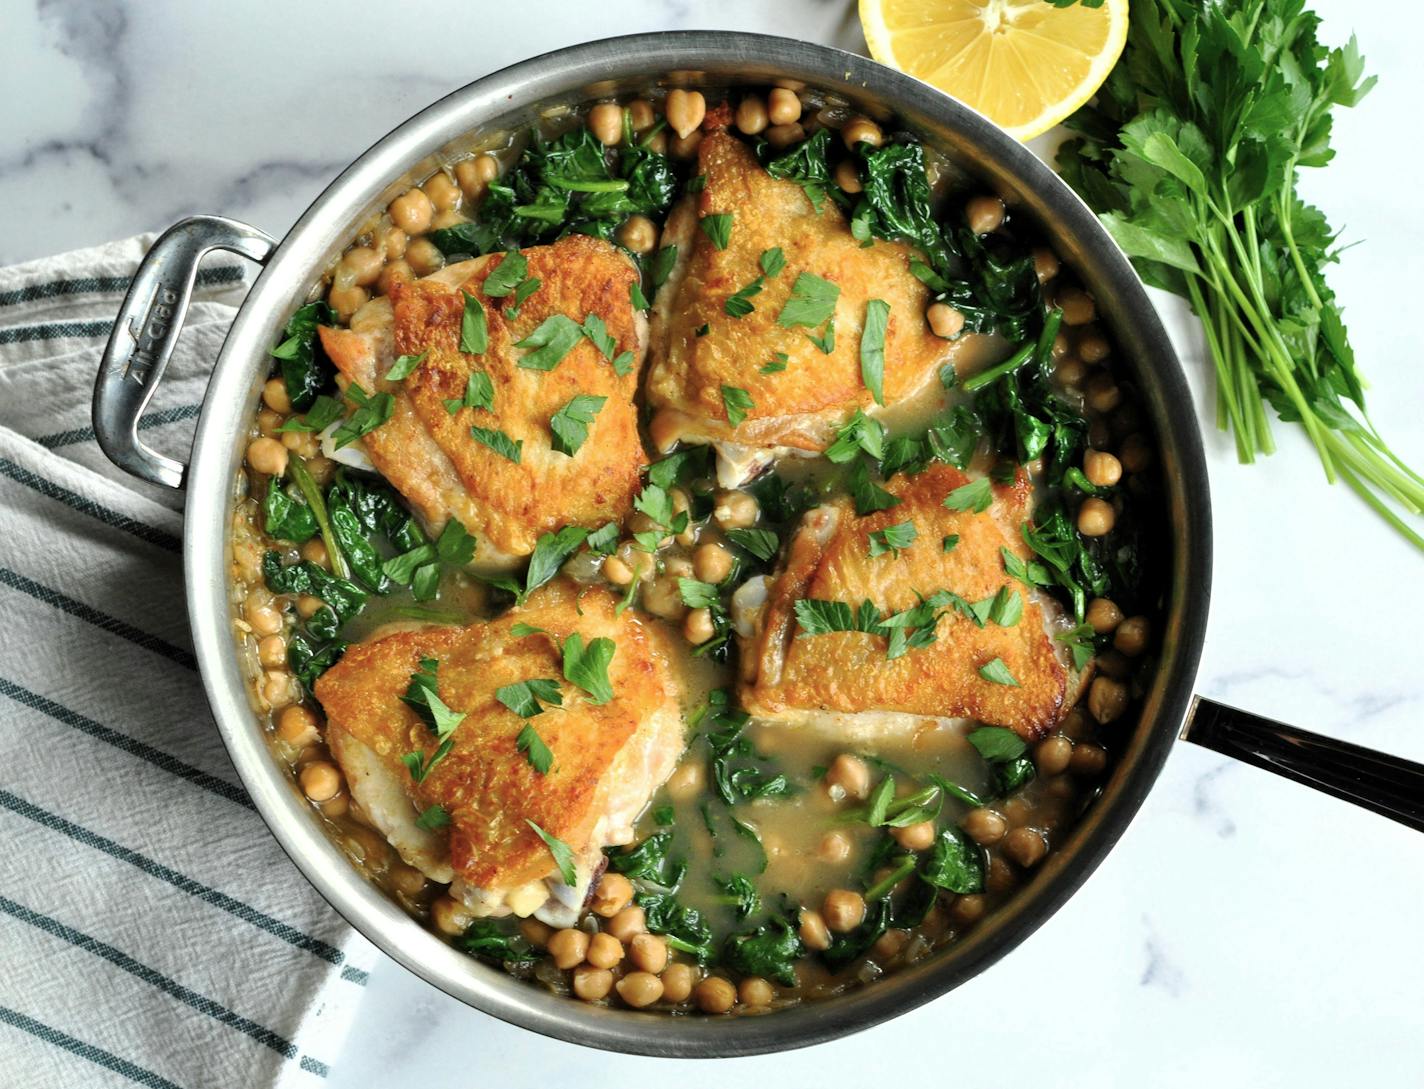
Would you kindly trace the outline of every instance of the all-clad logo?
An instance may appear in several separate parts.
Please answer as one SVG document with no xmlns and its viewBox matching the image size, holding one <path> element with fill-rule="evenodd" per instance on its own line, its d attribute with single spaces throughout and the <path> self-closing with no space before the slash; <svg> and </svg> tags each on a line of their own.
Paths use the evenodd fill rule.
<svg viewBox="0 0 1424 1089">
<path fill-rule="evenodd" d="M 141 323 L 131 318 L 128 331 L 135 343 L 125 369 L 125 381 L 130 380 L 141 386 L 147 384 L 151 372 L 156 361 L 156 353 L 171 331 L 171 321 L 178 296 L 175 290 L 161 283 Z"/>
</svg>

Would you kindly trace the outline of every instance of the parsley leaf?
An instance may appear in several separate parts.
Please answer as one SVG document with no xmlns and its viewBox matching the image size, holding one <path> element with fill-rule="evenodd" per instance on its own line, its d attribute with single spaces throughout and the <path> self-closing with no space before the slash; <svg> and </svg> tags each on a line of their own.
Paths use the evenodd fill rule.
<svg viewBox="0 0 1424 1089">
<path fill-rule="evenodd" d="M 488 349 L 488 335 L 486 315 L 483 305 L 473 295 L 463 291 L 464 302 L 459 349 L 462 353 L 483 354 Z"/>
<path fill-rule="evenodd" d="M 951 534 L 943 537 L 941 542 L 942 552 L 947 553 L 951 552 L 958 546 L 960 539 L 960 535 L 956 534 Z"/>
<path fill-rule="evenodd" d="M 943 502 L 943 506 L 954 511 L 972 511 L 977 514 L 987 511 L 992 504 L 993 498 L 991 481 L 986 477 L 981 477 L 951 491 Z"/>
<path fill-rule="evenodd" d="M 747 412 L 754 407 L 754 402 L 746 390 L 738 387 L 721 385 L 721 395 L 724 408 L 727 415 L 729 425 L 734 428 L 740 425 L 746 417 Z"/>
<path fill-rule="evenodd" d="M 572 457 L 588 438 L 588 428 L 608 398 L 602 396 L 579 394 L 550 418 L 550 426 L 553 437 L 552 449 Z"/>
<path fill-rule="evenodd" d="M 769 530 L 757 528 L 734 528 L 726 531 L 727 540 L 746 551 L 761 561 L 769 561 L 776 553 L 779 543 L 776 534 Z"/>
<path fill-rule="evenodd" d="M 617 346 L 616 339 L 607 331 L 606 324 L 597 314 L 588 313 L 581 326 L 581 331 L 594 345 L 603 357 L 607 360 L 612 360 Z"/>
<path fill-rule="evenodd" d="M 425 352 L 418 355 L 403 355 L 398 357 L 384 377 L 388 381 L 398 381 L 407 378 L 424 360 L 429 352 Z"/>
<path fill-rule="evenodd" d="M 590 536 L 585 528 L 577 526 L 565 526 L 555 533 L 545 533 L 538 538 L 526 573 L 526 584 L 521 599 L 554 577 L 562 565 Z"/>
<path fill-rule="evenodd" d="M 501 298 L 509 295 L 527 277 L 528 265 L 527 258 L 516 249 L 507 253 L 485 280 L 482 289 L 485 296 L 493 298 Z"/>
<path fill-rule="evenodd" d="M 594 704 L 605 704 L 612 699 L 613 693 L 608 674 L 608 668 L 615 651 L 615 643 L 610 639 L 601 637 L 593 639 L 585 646 L 582 635 L 576 632 L 569 635 L 563 642 L 563 671 L 565 679 L 587 693 Z"/>
<path fill-rule="evenodd" d="M 445 402 L 447 410 L 453 415 L 463 408 L 474 408 L 493 412 L 494 392 L 492 380 L 487 372 L 478 369 L 472 371 L 468 376 L 464 395 L 462 399 L 450 399 Z"/>
<path fill-rule="evenodd" d="M 523 718 L 532 718 L 546 709 L 543 705 L 562 706 L 562 695 L 558 680 L 551 678 L 543 678 L 517 682 L 498 688 L 495 693 L 496 699 L 516 715 Z"/>
<path fill-rule="evenodd" d="M 829 355 L 835 350 L 835 323 L 833 317 L 826 325 L 825 333 L 819 338 L 812 334 L 806 334 L 807 338 L 824 354 Z"/>
<path fill-rule="evenodd" d="M 991 601 L 987 614 L 987 619 L 1002 627 L 1012 627 L 1021 619 L 1023 611 L 1023 600 L 1019 592 L 1006 585 L 1001 587 Z"/>
<path fill-rule="evenodd" d="M 526 723 L 516 738 L 516 747 L 518 751 L 525 753 L 528 762 L 538 774 L 543 775 L 548 773 L 553 763 L 554 756 L 552 751 L 543 740 L 531 723 Z"/>
<path fill-rule="evenodd" d="M 724 312 L 732 317 L 740 319 L 752 313 L 756 309 L 750 300 L 762 291 L 764 283 L 764 277 L 759 276 L 725 300 L 724 305 Z"/>
<path fill-rule="evenodd" d="M 840 291 L 839 285 L 808 272 L 802 271 L 793 284 L 792 292 L 778 318 L 778 324 L 784 327 L 817 327 L 833 316 Z"/>
<path fill-rule="evenodd" d="M 877 460 L 884 456 L 884 429 L 880 423 L 857 409 L 853 416 L 838 431 L 835 439 L 824 455 L 829 460 L 837 464 L 848 462 L 861 451 Z"/>
<path fill-rule="evenodd" d="M 763 251 L 759 259 L 759 265 L 764 275 L 769 278 L 776 278 L 785 269 L 785 259 L 784 254 L 780 247 L 773 247 Z"/>
<path fill-rule="evenodd" d="M 584 334 L 584 329 L 564 314 L 555 314 L 547 318 L 527 336 L 516 343 L 516 347 L 533 349 L 520 358 L 517 365 L 521 368 L 542 371 L 553 371 Z"/>
<path fill-rule="evenodd" d="M 450 825 L 450 818 L 448 812 L 440 804 L 432 804 L 420 813 L 416 820 L 417 826 L 428 831 L 433 831 Z"/>
<path fill-rule="evenodd" d="M 655 289 L 662 286 L 667 279 L 677 261 L 678 247 L 674 244 L 659 249 L 652 259 L 649 271 L 652 283 Z"/>
<path fill-rule="evenodd" d="M 1028 746 L 1018 734 L 1007 728 L 989 726 L 976 729 L 967 734 L 967 739 L 986 762 L 1002 762 L 1016 759 L 1024 755 Z"/>
<path fill-rule="evenodd" d="M 693 578 L 682 577 L 677 580 L 682 602 L 690 608 L 717 608 L 720 604 L 718 591 L 715 584 L 701 581 Z"/>
<path fill-rule="evenodd" d="M 388 393 L 369 394 L 358 384 L 354 382 L 346 388 L 345 397 L 358 407 L 347 420 L 331 434 L 335 449 L 340 449 L 358 440 L 384 424 L 390 419 L 394 411 L 394 397 Z"/>
<path fill-rule="evenodd" d="M 471 437 L 485 446 L 516 464 L 520 464 L 522 452 L 522 440 L 513 440 L 501 430 L 470 426 Z"/>
<path fill-rule="evenodd" d="M 890 311 L 890 305 L 879 299 L 870 299 L 867 304 L 865 320 L 860 342 L 860 359 L 862 380 L 877 404 L 885 404 L 883 387 L 885 360 L 885 342 Z"/>
<path fill-rule="evenodd" d="M 900 498 L 894 495 L 870 480 L 868 467 L 863 459 L 855 462 L 847 478 L 847 485 L 852 497 L 858 514 L 865 515 L 894 507 L 901 502 Z"/>
<path fill-rule="evenodd" d="M 730 240 L 733 222 L 733 213 L 717 213 L 704 216 L 700 221 L 700 227 L 718 251 L 725 250 Z"/>
<path fill-rule="evenodd" d="M 526 819 L 526 822 L 547 846 L 554 860 L 564 884 L 570 887 L 577 885 L 577 871 L 575 866 L 573 853 L 569 846 L 561 840 L 544 831 L 539 825 L 532 820 Z"/>
<path fill-rule="evenodd" d="M 869 554 L 872 558 L 891 553 L 898 557 L 900 551 L 910 546 L 917 537 L 916 525 L 911 521 L 908 521 L 887 527 L 883 530 L 871 532 L 868 536 L 868 546 Z"/>
<path fill-rule="evenodd" d="M 771 361 L 764 364 L 759 368 L 759 373 L 766 375 L 785 371 L 789 362 L 789 357 L 787 353 L 783 352 L 775 352 Z"/>
<path fill-rule="evenodd" d="M 635 310 L 645 310 L 649 309 L 651 305 L 644 292 L 640 283 L 636 279 L 629 284 L 630 303 Z"/>
<path fill-rule="evenodd" d="M 1001 658 L 996 657 L 978 668 L 977 672 L 981 678 L 993 684 L 1018 687 L 1018 683 Z"/>
</svg>

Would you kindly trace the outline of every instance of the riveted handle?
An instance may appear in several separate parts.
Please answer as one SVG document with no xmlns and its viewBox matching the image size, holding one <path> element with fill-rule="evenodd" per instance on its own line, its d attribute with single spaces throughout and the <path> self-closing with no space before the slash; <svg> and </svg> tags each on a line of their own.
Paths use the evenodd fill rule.
<svg viewBox="0 0 1424 1089">
<path fill-rule="evenodd" d="M 1197 696 L 1181 733 L 1182 738 L 1303 784 L 1392 819 L 1415 830 L 1424 831 L 1424 765 L 1339 740 L 1328 738 Z"/>
<path fill-rule="evenodd" d="M 256 228 L 223 217 L 196 216 L 178 222 L 155 241 L 140 264 L 122 304 L 100 364 L 93 401 L 93 425 L 101 450 L 118 466 L 141 479 L 174 488 L 183 487 L 187 464 L 159 454 L 140 441 L 138 421 L 156 391 L 184 323 L 200 259 L 212 250 L 221 249 L 240 254 L 262 265 L 275 248 L 275 240 Z"/>
</svg>

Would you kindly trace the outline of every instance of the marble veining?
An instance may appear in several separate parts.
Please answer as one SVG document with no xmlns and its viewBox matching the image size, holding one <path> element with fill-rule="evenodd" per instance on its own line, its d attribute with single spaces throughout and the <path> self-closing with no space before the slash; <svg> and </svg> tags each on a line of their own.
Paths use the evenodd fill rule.
<svg viewBox="0 0 1424 1089">
<path fill-rule="evenodd" d="M 752 1080 L 783 1085 L 904 1083 L 1199 1086 L 1206 1079 L 1256 1087 L 1419 1082 L 1424 946 L 1417 938 L 1418 905 L 1424 898 L 1424 839 L 1395 825 L 1259 771 L 1181 743 L 1129 832 L 1090 881 L 1051 921 L 991 971 L 924 1008 L 865 1034 L 800 1053 L 702 1064 L 595 1054 L 515 1030 L 447 999 L 388 960 L 376 967 L 353 1033 L 327 1084 L 336 1089 L 410 1084 L 623 1087 L 640 1078 L 675 1078 L 688 1089 Z M 566 44 L 621 33 L 697 26 L 757 30 L 863 50 L 851 0 L 606 0 L 602 3 L 360 5 L 332 0 L 167 5 L 124 0 L 0 0 L 0 262 L 8 263 L 149 230 L 196 211 L 231 215 L 280 235 L 347 162 L 407 116 L 478 75 Z M 1154 293 L 1186 368 L 1208 452 L 1217 542 L 1211 618 L 1198 692 L 1314 730 L 1424 760 L 1418 617 L 1424 610 L 1420 560 L 1341 487 L 1328 489 L 1302 435 L 1277 424 L 1278 454 L 1249 469 L 1237 465 L 1230 439 L 1214 429 L 1214 402 L 1199 330 L 1176 299 Z M 1422 163 L 1412 133 L 1424 87 L 1404 0 L 1314 0 L 1331 41 L 1356 31 L 1380 85 L 1362 107 L 1336 120 L 1337 163 L 1305 186 L 1354 246 L 1331 273 L 1372 391 L 1373 420 L 1408 462 L 1424 465 L 1424 376 L 1412 314 L 1424 267 L 1424 216 L 1413 179 Z"/>
</svg>

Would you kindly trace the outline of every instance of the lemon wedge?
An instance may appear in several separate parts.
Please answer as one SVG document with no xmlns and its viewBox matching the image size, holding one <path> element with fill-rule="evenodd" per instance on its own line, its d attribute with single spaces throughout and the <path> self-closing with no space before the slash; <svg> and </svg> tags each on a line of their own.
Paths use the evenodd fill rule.
<svg viewBox="0 0 1424 1089">
<path fill-rule="evenodd" d="M 1124 47 L 1128 28 L 1128 0 L 1106 0 L 1100 7 L 1057 7 L 1043 0 L 859 0 L 859 14 L 870 52 L 875 59 L 922 80 L 978 110 L 1015 137 L 1024 141 L 1058 124 L 1087 101 L 1107 77 Z"/>
</svg>

